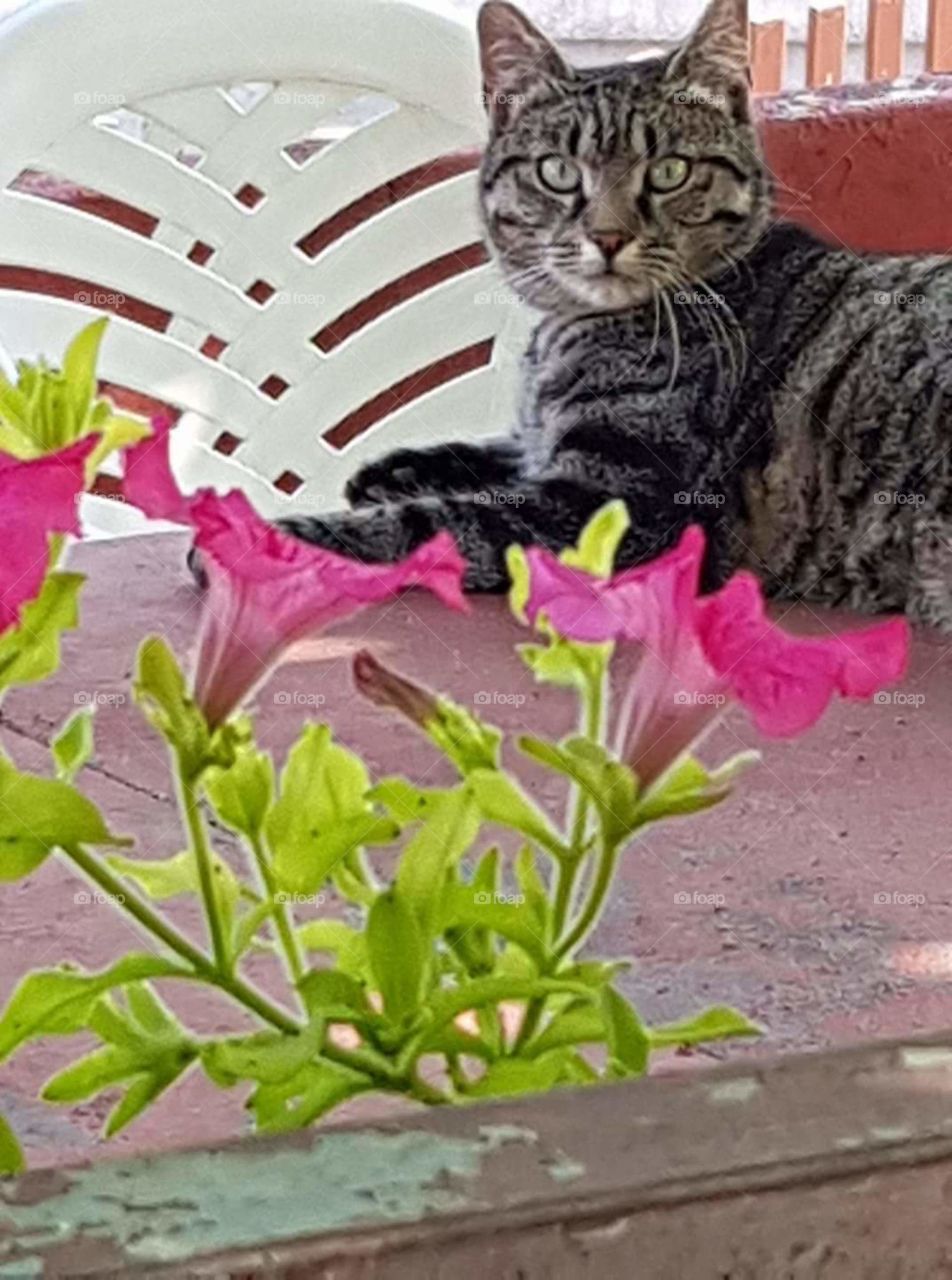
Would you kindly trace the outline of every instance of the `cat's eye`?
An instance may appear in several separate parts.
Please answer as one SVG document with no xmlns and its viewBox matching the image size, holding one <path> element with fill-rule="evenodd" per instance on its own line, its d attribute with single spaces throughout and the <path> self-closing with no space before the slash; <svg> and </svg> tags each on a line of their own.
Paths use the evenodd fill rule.
<svg viewBox="0 0 952 1280">
<path fill-rule="evenodd" d="M 683 186 L 687 180 L 691 169 L 690 163 L 684 157 L 670 156 L 655 161 L 649 166 L 648 179 L 651 187 L 657 192 L 671 192 Z"/>
<path fill-rule="evenodd" d="M 578 190 L 582 180 L 580 171 L 572 161 L 554 154 L 542 157 L 538 162 L 538 173 L 542 184 L 552 191 L 559 194 L 570 194 Z"/>
</svg>

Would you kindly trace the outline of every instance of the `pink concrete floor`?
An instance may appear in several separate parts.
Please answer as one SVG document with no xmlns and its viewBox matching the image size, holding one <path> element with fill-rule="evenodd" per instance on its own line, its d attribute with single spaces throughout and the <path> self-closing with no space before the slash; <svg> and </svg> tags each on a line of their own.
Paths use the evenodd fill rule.
<svg viewBox="0 0 952 1280">
<path fill-rule="evenodd" d="M 777 1053 L 940 1027 L 952 1021 L 952 843 L 948 778 L 952 768 L 952 647 L 942 636 L 919 634 L 902 701 L 837 705 L 815 733 L 794 744 L 760 744 L 740 714 L 731 713 L 704 748 L 710 764 L 743 746 L 764 745 L 764 762 L 720 810 L 654 830 L 628 854 L 594 951 L 635 957 L 624 987 L 650 1020 L 679 1018 L 710 1002 L 733 1002 L 769 1029 L 763 1042 L 725 1047 L 701 1058 Z M 183 567 L 185 539 L 174 535 L 79 547 L 74 563 L 89 573 L 81 633 L 68 638 L 62 672 L 39 690 L 19 691 L 3 705 L 4 746 L 22 765 L 43 768 L 49 734 L 81 701 L 98 700 L 96 760 L 84 779 L 115 830 L 138 834 L 143 856 L 172 855 L 182 844 L 162 748 L 127 696 L 136 643 L 149 631 L 162 631 L 181 654 L 193 643 L 200 602 Z M 345 743 L 361 750 L 376 773 L 402 772 L 437 783 L 447 772 L 428 742 L 353 694 L 348 658 L 366 645 L 387 662 L 470 704 L 483 693 L 483 713 L 507 730 L 568 730 L 572 720 L 568 696 L 535 687 L 511 646 L 524 635 L 499 599 L 477 600 L 471 617 L 452 616 L 429 598 L 413 595 L 359 616 L 299 648 L 258 697 L 260 740 L 280 759 L 315 705 Z M 246 1128 L 239 1092 L 219 1092 L 195 1074 L 107 1148 L 96 1137 L 107 1107 L 96 1104 L 56 1110 L 34 1100 L 41 1081 L 77 1053 L 75 1040 L 33 1045 L 0 1070 L 0 1111 L 12 1119 L 35 1162 L 53 1162 L 219 1139 Z M 53 858 L 26 882 L 0 886 L 0 998 L 28 968 L 66 961 L 97 968 L 140 941 L 125 922 L 105 907 L 75 901 L 83 886 Z M 205 992 L 179 993 L 177 1007 L 199 1033 L 240 1026 L 230 1008 Z M 558 811 L 562 799 L 542 774 L 525 764 L 523 778 L 540 801 Z M 805 630 L 845 622 L 797 610 L 792 617 Z M 250 970 L 266 986 L 271 981 L 270 960 L 258 957 Z M 197 926 L 196 914 L 175 904 L 171 913 L 183 924 Z"/>
</svg>

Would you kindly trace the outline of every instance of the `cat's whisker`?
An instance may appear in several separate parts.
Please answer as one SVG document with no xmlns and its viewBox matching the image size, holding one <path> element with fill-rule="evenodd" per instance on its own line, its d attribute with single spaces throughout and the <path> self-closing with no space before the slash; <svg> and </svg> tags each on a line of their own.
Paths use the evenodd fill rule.
<svg viewBox="0 0 952 1280">
<path fill-rule="evenodd" d="M 680 332 L 674 307 L 666 291 L 662 289 L 659 293 L 660 300 L 666 311 L 669 322 L 672 341 L 672 367 L 667 386 L 668 391 L 672 390 L 675 384 L 680 367 L 681 353 Z"/>
<path fill-rule="evenodd" d="M 735 389 L 746 372 L 747 362 L 747 349 L 742 329 L 736 315 L 723 294 L 716 293 L 703 277 L 697 277 L 697 282 L 713 300 L 714 308 L 710 315 L 711 321 L 720 327 L 730 359 L 732 375 L 732 383 Z M 732 331 L 736 337 L 741 349 L 738 353 L 731 338 Z M 726 322 L 721 312 L 726 314 Z"/>
</svg>

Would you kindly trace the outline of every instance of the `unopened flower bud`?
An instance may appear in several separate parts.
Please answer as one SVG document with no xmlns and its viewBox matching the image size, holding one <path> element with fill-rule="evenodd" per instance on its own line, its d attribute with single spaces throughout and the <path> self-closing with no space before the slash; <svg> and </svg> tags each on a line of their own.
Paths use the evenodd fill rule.
<svg viewBox="0 0 952 1280">
<path fill-rule="evenodd" d="M 356 688 L 365 697 L 377 705 L 399 712 L 418 725 L 426 726 L 433 721 L 439 710 L 438 699 L 432 692 L 414 683 L 405 677 L 384 667 L 369 650 L 361 650 L 354 656 L 353 671 Z"/>
</svg>

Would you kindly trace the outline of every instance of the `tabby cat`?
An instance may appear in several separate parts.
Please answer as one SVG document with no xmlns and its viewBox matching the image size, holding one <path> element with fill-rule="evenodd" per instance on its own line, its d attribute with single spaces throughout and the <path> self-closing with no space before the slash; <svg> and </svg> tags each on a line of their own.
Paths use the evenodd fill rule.
<svg viewBox="0 0 952 1280">
<path fill-rule="evenodd" d="M 952 387 L 952 261 L 937 257 L 859 256 L 773 217 L 771 188 L 751 112 L 745 36 L 733 0 L 713 0 L 692 35 L 672 54 L 594 69 L 574 69 L 513 5 L 490 0 L 479 16 L 480 54 L 492 129 L 480 174 L 481 207 L 488 237 L 511 287 L 542 314 L 525 357 L 521 406 L 510 438 L 487 444 L 461 443 L 392 453 L 355 474 L 347 489 L 351 511 L 281 522 L 294 535 L 371 561 L 396 559 L 438 530 L 451 530 L 467 559 L 470 588 L 495 591 L 507 583 L 503 551 L 512 542 L 539 542 L 556 550 L 574 540 L 591 513 L 609 498 L 625 498 L 633 521 L 620 558 L 629 565 L 657 555 L 692 521 L 708 531 L 708 587 L 739 565 L 754 567 L 774 594 L 877 611 L 897 609 L 952 631 L 952 437 L 945 407 Z"/>
</svg>

